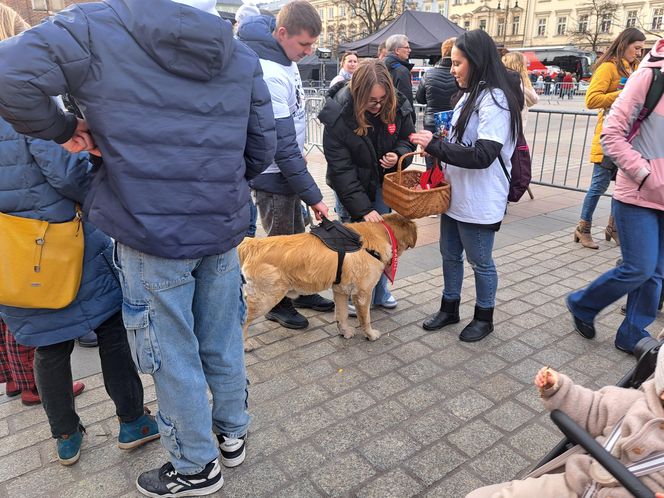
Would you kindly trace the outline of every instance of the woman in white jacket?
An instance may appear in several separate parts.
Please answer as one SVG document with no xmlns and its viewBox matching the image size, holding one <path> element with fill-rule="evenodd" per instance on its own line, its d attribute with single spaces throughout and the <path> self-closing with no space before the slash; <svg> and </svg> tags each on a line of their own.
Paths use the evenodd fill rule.
<svg viewBox="0 0 664 498">
<path fill-rule="evenodd" d="M 462 33 L 456 40 L 451 53 L 452 66 L 451 71 L 461 90 L 454 111 L 449 142 L 433 136 L 427 129 L 411 135 L 411 141 L 446 164 L 446 176 L 453 192 L 449 209 L 441 218 L 440 246 L 443 266 L 444 287 L 440 310 L 422 324 L 425 330 L 436 330 L 460 321 L 459 310 L 464 270 L 463 259 L 464 251 L 475 274 L 476 300 L 474 319 L 461 331 L 460 340 L 470 342 L 481 340 L 493 331 L 493 316 L 498 277 L 492 254 L 495 233 L 499 229 L 506 210 L 509 185 L 508 174 L 511 169 L 511 159 L 517 138 L 522 131 L 520 98 L 505 67 L 501 64 L 495 42 L 482 29 Z"/>
</svg>

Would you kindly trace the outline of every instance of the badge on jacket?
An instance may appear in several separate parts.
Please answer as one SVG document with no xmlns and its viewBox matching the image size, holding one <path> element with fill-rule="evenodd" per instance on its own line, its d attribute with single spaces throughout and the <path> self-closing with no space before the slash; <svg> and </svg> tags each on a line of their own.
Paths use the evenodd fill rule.
<svg viewBox="0 0 664 498">
<path fill-rule="evenodd" d="M 390 135 L 393 135 L 396 131 L 396 124 L 388 124 L 387 127 L 387 129 Z"/>
</svg>

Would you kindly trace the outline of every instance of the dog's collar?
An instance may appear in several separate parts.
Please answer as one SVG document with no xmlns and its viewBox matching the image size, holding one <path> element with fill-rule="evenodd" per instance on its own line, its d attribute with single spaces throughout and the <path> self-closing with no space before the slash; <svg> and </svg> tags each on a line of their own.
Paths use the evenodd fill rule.
<svg viewBox="0 0 664 498">
<path fill-rule="evenodd" d="M 382 224 L 386 230 L 389 236 L 390 241 L 392 250 L 392 256 L 391 261 L 389 264 L 389 272 L 387 264 L 383 272 L 391 283 L 393 283 L 396 274 L 398 263 L 398 243 L 393 231 L 391 227 L 384 221 L 381 221 Z"/>
</svg>

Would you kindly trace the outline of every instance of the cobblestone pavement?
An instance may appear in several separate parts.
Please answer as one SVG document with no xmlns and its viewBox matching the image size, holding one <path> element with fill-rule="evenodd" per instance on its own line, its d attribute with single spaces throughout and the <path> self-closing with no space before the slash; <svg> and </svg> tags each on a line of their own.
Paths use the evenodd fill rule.
<svg viewBox="0 0 664 498">
<path fill-rule="evenodd" d="M 421 496 L 459 498 L 475 487 L 521 476 L 561 438 L 541 407 L 531 380 L 540 365 L 550 365 L 590 388 L 615 383 L 635 360 L 613 348 L 613 336 L 621 319 L 618 302 L 598 317 L 598 337 L 590 342 L 574 332 L 563 301 L 566 294 L 583 286 L 613 265 L 620 250 L 602 240 L 598 251 L 586 250 L 570 240 L 582 195 L 536 187 L 536 200 L 513 205 L 497 238 L 495 256 L 500 278 L 494 333 L 477 344 L 460 343 L 456 337 L 473 313 L 474 286 L 472 272 L 466 267 L 460 323 L 431 334 L 419 327 L 423 319 L 438 308 L 442 281 L 437 243 L 437 219 L 420 220 L 420 245 L 404 255 L 393 291 L 400 304 L 396 310 L 372 312 L 375 327 L 384 334 L 377 342 L 368 342 L 360 335 L 348 341 L 338 336 L 332 313 L 305 312 L 312 324 L 307 331 L 291 331 L 263 319 L 249 329 L 261 346 L 247 356 L 250 381 L 250 410 L 253 416 L 245 464 L 223 472 L 226 480 L 219 497 L 312 497 L 325 496 L 390 497 Z M 99 373 L 86 378 L 87 389 L 75 402 L 87 430 L 80 461 L 70 468 L 59 466 L 42 407 L 26 408 L 18 400 L 0 404 L 0 497 L 138 497 L 133 481 L 140 472 L 163 464 L 167 455 L 157 442 L 128 453 L 116 448 L 118 425 Z M 154 386 L 149 376 L 143 377 L 147 402 L 156 410 Z M 649 329 L 656 334 L 664 325 L 661 316 Z M 602 202 L 596 218 L 602 220 L 609 202 Z M 323 185 L 319 167 L 316 180 Z"/>
</svg>

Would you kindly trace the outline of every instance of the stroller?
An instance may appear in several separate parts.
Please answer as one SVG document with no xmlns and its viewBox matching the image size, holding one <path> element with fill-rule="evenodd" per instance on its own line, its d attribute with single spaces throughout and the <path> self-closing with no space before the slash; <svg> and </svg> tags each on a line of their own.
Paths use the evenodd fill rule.
<svg viewBox="0 0 664 498">
<path fill-rule="evenodd" d="M 596 460 L 636 498 L 655 498 L 655 493 L 648 488 L 618 460 L 606 450 L 589 434 L 563 412 L 559 410 L 553 410 L 550 415 L 552 420 L 556 424 L 566 437 L 538 463 L 528 477 L 538 477 L 544 474 L 549 473 L 563 465 L 567 457 L 574 453 L 584 450 Z M 663 343 L 648 336 L 637 343 L 634 354 L 638 359 L 636 365 L 617 383 L 617 387 L 630 388 L 639 388 L 643 382 L 653 375 L 657 364 L 657 355 L 660 348 Z"/>
</svg>

